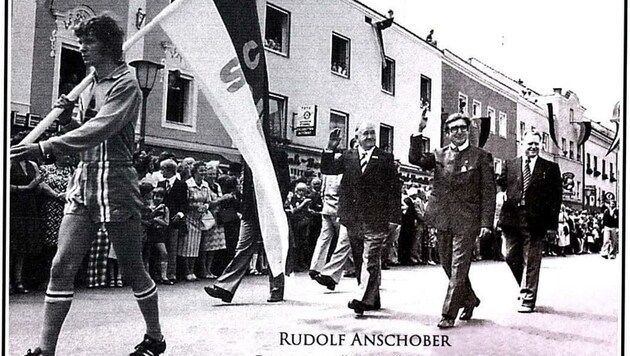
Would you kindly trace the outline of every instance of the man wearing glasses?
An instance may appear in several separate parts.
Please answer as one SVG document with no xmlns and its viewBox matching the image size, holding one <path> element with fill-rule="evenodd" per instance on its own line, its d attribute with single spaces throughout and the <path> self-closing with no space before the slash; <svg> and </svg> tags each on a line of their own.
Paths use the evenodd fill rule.
<svg viewBox="0 0 630 356">
<path fill-rule="evenodd" d="M 426 126 L 426 114 L 422 117 L 418 133 L 411 136 L 409 156 L 409 162 L 427 170 L 434 170 L 433 190 L 425 215 L 427 225 L 438 229 L 438 245 L 440 260 L 449 280 L 447 291 L 442 310 L 442 320 L 437 324 L 439 328 L 453 328 L 459 309 L 464 308 L 459 318 L 466 321 L 472 318 L 473 311 L 480 303 L 472 288 L 468 275 L 476 238 L 490 233 L 493 223 L 495 208 L 495 181 L 493 169 L 493 159 L 491 154 L 477 147 L 471 146 L 469 140 L 471 120 L 462 113 L 449 115 L 444 124 L 446 136 L 450 142 L 447 146 L 438 149 L 431 153 L 426 150 L 422 132 Z"/>
</svg>

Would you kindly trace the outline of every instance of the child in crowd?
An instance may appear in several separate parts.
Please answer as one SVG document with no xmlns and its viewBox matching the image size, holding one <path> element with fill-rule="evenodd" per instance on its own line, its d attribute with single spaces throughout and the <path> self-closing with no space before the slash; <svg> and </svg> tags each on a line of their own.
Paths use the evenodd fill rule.
<svg viewBox="0 0 630 356">
<path fill-rule="evenodd" d="M 153 249 L 158 250 L 158 258 L 160 274 L 160 283 L 172 286 L 173 282 L 167 278 L 168 258 L 168 254 L 166 248 L 166 242 L 168 238 L 167 229 L 170 219 L 170 213 L 168 207 L 163 203 L 166 192 L 163 187 L 157 187 L 152 190 L 152 199 L 149 200 L 150 213 L 147 217 L 147 237 L 145 263 L 147 266 L 150 262 Z M 151 270 L 148 265 L 147 270 Z"/>
<path fill-rule="evenodd" d="M 121 272 L 118 265 L 118 258 L 112 244 L 110 240 L 109 250 L 107 258 L 107 267 L 109 283 L 110 288 L 116 287 L 121 288 L 123 287 L 123 283 L 122 279 Z M 107 234 L 105 227 L 101 226 L 99 230 L 98 234 Z"/>
<path fill-rule="evenodd" d="M 311 257 L 307 245 L 307 239 L 309 235 L 309 228 L 311 217 L 309 211 L 309 207 L 312 199 L 308 198 L 309 193 L 309 189 L 306 183 L 300 182 L 296 184 L 293 196 L 287 197 L 287 202 L 285 206 L 293 232 L 295 244 L 295 271 L 302 271 L 308 269 Z"/>
</svg>

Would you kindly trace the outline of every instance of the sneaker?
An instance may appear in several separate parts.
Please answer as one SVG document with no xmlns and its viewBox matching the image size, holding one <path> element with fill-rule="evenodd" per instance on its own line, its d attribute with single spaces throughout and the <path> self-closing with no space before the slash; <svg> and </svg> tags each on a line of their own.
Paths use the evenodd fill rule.
<svg viewBox="0 0 630 356">
<path fill-rule="evenodd" d="M 31 351 L 31 349 L 28 350 L 25 356 L 34 356 L 43 355 L 43 354 L 42 350 L 38 347 Z"/>
<path fill-rule="evenodd" d="M 166 342 L 162 336 L 162 340 L 156 340 L 145 334 L 144 336 L 144 340 L 139 344 L 135 347 L 135 351 L 128 356 L 154 356 L 161 355 L 165 351 L 166 347 Z"/>
</svg>

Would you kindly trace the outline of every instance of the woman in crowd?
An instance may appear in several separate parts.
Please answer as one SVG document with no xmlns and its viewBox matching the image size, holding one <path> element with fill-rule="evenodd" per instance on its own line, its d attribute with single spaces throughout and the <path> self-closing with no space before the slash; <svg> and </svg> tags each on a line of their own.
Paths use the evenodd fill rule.
<svg viewBox="0 0 630 356">
<path fill-rule="evenodd" d="M 185 277 L 186 281 L 196 281 L 198 277 L 193 273 L 195 261 L 199 254 L 202 232 L 202 218 L 207 211 L 208 213 L 209 187 L 204 178 L 208 170 L 203 161 L 193 163 L 191 171 L 192 177 L 185 181 L 188 187 L 188 211 L 186 214 L 187 233 L 183 236 L 178 249 L 178 255 L 182 257 Z"/>
<path fill-rule="evenodd" d="M 25 287 L 23 277 L 23 270 L 25 258 L 39 251 L 39 224 L 37 202 L 36 197 L 39 190 L 39 185 L 42 179 L 40 174 L 38 165 L 34 162 L 29 160 L 10 160 L 10 260 L 12 276 L 12 291 L 16 293 L 25 294 L 30 291 Z M 18 144 L 24 136 L 19 134 L 12 141 L 12 145 Z"/>
<path fill-rule="evenodd" d="M 240 208 L 240 193 L 238 187 L 238 178 L 234 176 L 226 175 L 220 178 L 220 185 L 226 199 L 220 204 L 218 214 L 218 219 L 223 225 L 226 244 L 226 250 L 222 251 L 221 256 L 215 265 L 215 271 L 217 275 L 221 274 L 227 265 L 234 257 L 240 231 L 240 218 L 239 214 Z"/>
<path fill-rule="evenodd" d="M 209 188 L 209 194 L 207 203 L 215 221 L 215 225 L 211 228 L 202 232 L 199 261 L 201 274 L 201 277 L 205 279 L 213 279 L 218 277 L 211 273 L 211 269 L 216 251 L 226 249 L 226 242 L 223 223 L 219 217 L 219 211 L 221 202 L 225 199 L 220 186 L 216 181 L 218 174 L 218 161 L 211 161 L 206 164 L 207 172 L 204 178 Z"/>
</svg>

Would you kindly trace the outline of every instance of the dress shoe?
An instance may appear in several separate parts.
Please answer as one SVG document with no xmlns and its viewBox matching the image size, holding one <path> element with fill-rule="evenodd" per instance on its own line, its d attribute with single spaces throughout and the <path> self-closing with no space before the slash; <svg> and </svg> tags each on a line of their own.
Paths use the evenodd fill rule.
<svg viewBox="0 0 630 356">
<path fill-rule="evenodd" d="M 316 278 L 320 273 L 318 271 L 314 270 L 309 270 L 308 273 L 309 277 L 313 280 L 317 279 Z"/>
<path fill-rule="evenodd" d="M 280 302 L 284 300 L 283 297 L 283 295 L 281 294 L 272 293 L 267 300 L 267 302 L 272 303 Z"/>
<path fill-rule="evenodd" d="M 170 280 L 166 278 L 162 278 L 164 279 L 160 279 L 160 283 L 163 285 L 173 285 L 174 283 Z"/>
<path fill-rule="evenodd" d="M 475 303 L 474 304 L 463 308 L 463 310 L 460 316 L 460 320 L 470 320 L 472 317 L 474 309 L 480 305 L 480 300 L 477 298 Z"/>
<path fill-rule="evenodd" d="M 216 286 L 207 286 L 205 287 L 204 288 L 205 292 L 212 297 L 220 299 L 224 302 L 229 303 L 230 303 L 233 297 L 233 294 L 228 291 L 223 289 Z"/>
<path fill-rule="evenodd" d="M 348 308 L 352 309 L 358 314 L 363 314 L 364 311 L 371 311 L 378 310 L 381 308 L 380 303 L 376 305 L 371 305 L 364 303 L 361 301 L 354 299 L 348 303 Z"/>
<path fill-rule="evenodd" d="M 322 285 L 328 287 L 326 288 L 334 292 L 336 285 L 335 281 L 330 277 L 330 276 L 318 274 L 315 278 L 314 278 L 316 282 Z"/>
<path fill-rule="evenodd" d="M 516 310 L 520 313 L 532 313 L 535 311 L 535 307 L 533 306 L 526 305 L 522 305 Z"/>
<path fill-rule="evenodd" d="M 450 328 L 454 327 L 455 320 L 451 318 L 447 317 L 443 317 L 438 324 L 437 323 L 438 328 L 443 329 Z"/>
</svg>

